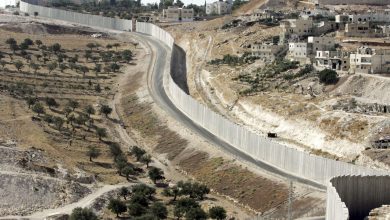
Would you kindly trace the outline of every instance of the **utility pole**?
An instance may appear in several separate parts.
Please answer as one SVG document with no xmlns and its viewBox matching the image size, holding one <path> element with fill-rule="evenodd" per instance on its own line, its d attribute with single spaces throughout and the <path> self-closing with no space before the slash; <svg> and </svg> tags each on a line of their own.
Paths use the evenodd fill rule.
<svg viewBox="0 0 390 220">
<path fill-rule="evenodd" d="M 288 213 L 287 220 L 292 220 L 292 208 L 293 192 L 293 182 L 294 181 L 290 180 L 289 192 L 288 205 Z"/>
</svg>

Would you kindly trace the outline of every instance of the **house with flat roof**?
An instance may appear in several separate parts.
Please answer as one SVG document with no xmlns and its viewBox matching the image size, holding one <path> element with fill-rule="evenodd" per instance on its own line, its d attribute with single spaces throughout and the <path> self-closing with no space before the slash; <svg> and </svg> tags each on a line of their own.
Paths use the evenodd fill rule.
<svg viewBox="0 0 390 220">
<path fill-rule="evenodd" d="M 349 58 L 350 53 L 338 50 L 335 50 L 331 51 L 317 51 L 315 57 L 315 62 L 313 63 L 316 68 L 321 70 L 325 69 L 329 69 L 337 71 L 349 71 L 350 67 L 350 56 Z"/>
<path fill-rule="evenodd" d="M 287 47 L 284 45 L 278 45 L 271 42 L 263 42 L 261 43 L 256 43 L 252 44 L 251 48 L 252 52 L 252 56 L 256 57 L 265 62 L 271 62 L 275 61 L 276 58 L 281 57 L 281 56 L 285 51 L 286 53 Z"/>
<path fill-rule="evenodd" d="M 232 1 L 226 1 L 221 0 L 208 4 L 206 4 L 206 14 L 209 15 L 219 15 L 230 14 L 232 10 Z"/>
<path fill-rule="evenodd" d="M 354 52 L 350 54 L 350 72 L 355 73 L 367 73 L 371 74 L 382 73 L 390 73 L 390 50 L 378 50 L 364 46 L 362 46 Z"/>
<path fill-rule="evenodd" d="M 174 6 L 169 6 L 168 8 L 163 10 L 163 14 L 161 20 L 163 21 L 170 22 L 189 21 L 193 21 L 194 17 L 194 11 L 191 7 L 191 9 L 181 8 Z"/>
</svg>

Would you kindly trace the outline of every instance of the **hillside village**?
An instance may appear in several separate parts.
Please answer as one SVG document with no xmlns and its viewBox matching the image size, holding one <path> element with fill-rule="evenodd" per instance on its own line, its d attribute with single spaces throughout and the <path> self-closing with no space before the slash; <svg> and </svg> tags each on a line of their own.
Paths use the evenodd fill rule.
<svg viewBox="0 0 390 220">
<path fill-rule="evenodd" d="M 189 71 L 188 81 L 191 95 L 235 121 L 246 125 L 265 135 L 270 132 L 279 133 L 279 141 L 291 146 L 324 156 L 374 166 L 387 167 L 389 162 L 386 158 L 389 139 L 389 126 L 388 117 L 390 101 L 387 95 L 389 91 L 389 43 L 387 31 L 390 20 L 386 6 L 377 6 L 353 5 L 347 8 L 342 5 L 328 5 L 297 1 L 279 1 L 268 2 L 258 1 L 250 10 L 246 7 L 234 12 L 233 16 L 225 16 L 214 20 L 195 23 L 169 24 L 161 24 L 173 33 L 181 46 L 185 48 L 190 59 L 187 63 Z M 290 10 L 293 5 L 298 10 Z"/>
</svg>

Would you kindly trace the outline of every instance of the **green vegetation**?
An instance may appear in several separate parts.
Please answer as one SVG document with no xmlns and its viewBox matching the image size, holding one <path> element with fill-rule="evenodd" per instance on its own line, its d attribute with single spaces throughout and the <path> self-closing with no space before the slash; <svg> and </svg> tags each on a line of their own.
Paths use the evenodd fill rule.
<svg viewBox="0 0 390 220">
<path fill-rule="evenodd" d="M 161 202 L 166 200 L 159 198 L 155 198 L 156 194 L 156 188 L 143 184 L 139 184 L 132 186 L 131 191 L 126 187 L 122 187 L 119 191 L 117 198 L 111 198 L 107 208 L 118 216 L 120 215 L 124 218 L 130 217 L 132 219 L 166 219 L 170 216 L 180 219 L 207 219 L 209 215 L 213 219 L 226 219 L 226 212 L 223 208 L 218 206 L 211 208 L 209 214 L 204 211 L 199 204 L 199 200 L 203 199 L 205 194 L 209 192 L 208 188 L 201 184 L 194 182 L 179 182 L 177 186 L 165 188 L 161 196 L 174 197 L 171 201 Z M 169 210 L 167 206 L 173 206 Z M 178 201 L 175 197 L 179 197 Z"/>
<path fill-rule="evenodd" d="M 97 136 L 98 136 L 100 141 L 102 141 L 102 138 L 107 137 L 107 130 L 104 128 L 97 128 L 96 131 Z"/>
<path fill-rule="evenodd" d="M 256 71 L 255 76 L 248 74 L 242 74 L 237 77 L 233 79 L 249 85 L 250 88 L 240 91 L 240 95 L 250 95 L 254 94 L 258 92 L 264 91 L 269 88 L 269 83 L 267 83 L 267 80 L 273 79 L 279 76 L 288 70 L 297 69 L 299 63 L 297 62 L 285 60 L 277 60 L 270 64 L 266 65 L 264 68 L 260 68 Z M 304 73 L 306 71 L 306 70 L 302 72 Z"/>
<path fill-rule="evenodd" d="M 209 213 L 210 218 L 212 219 L 221 220 L 226 219 L 227 215 L 226 216 L 226 212 L 224 208 L 219 206 L 214 207 L 210 208 Z"/>
<path fill-rule="evenodd" d="M 326 85 L 335 84 L 337 83 L 339 79 L 338 76 L 337 72 L 333 70 L 326 69 L 321 71 L 318 74 L 320 82 L 326 84 Z"/>
<path fill-rule="evenodd" d="M 93 162 L 93 158 L 94 159 L 100 156 L 101 154 L 100 150 L 98 148 L 94 147 L 90 147 L 88 151 L 87 152 L 87 156 L 88 156 L 90 161 Z"/>
<path fill-rule="evenodd" d="M 44 114 L 45 112 L 45 110 L 42 104 L 38 102 L 34 104 L 32 108 L 33 111 L 38 114 L 39 117 L 41 115 L 39 114 Z"/>
<path fill-rule="evenodd" d="M 302 68 L 295 74 L 286 74 L 283 76 L 285 80 L 291 80 L 297 78 L 302 77 L 311 73 L 315 70 L 314 69 L 312 65 L 306 64 L 308 65 L 306 65 Z"/>
<path fill-rule="evenodd" d="M 100 112 L 106 116 L 107 118 L 108 116 L 108 115 L 112 113 L 112 108 L 107 105 L 102 105 L 100 109 Z"/>
<path fill-rule="evenodd" d="M 163 171 L 159 168 L 153 167 L 152 166 L 148 172 L 149 177 L 153 182 L 155 185 L 158 180 L 162 180 L 164 179 L 164 175 Z"/>
<path fill-rule="evenodd" d="M 94 212 L 90 209 L 86 208 L 82 208 L 78 207 L 78 208 L 73 209 L 71 215 L 70 214 L 69 220 L 97 220 L 98 218 Z"/>
<path fill-rule="evenodd" d="M 242 65 L 246 63 L 251 63 L 258 58 L 252 56 L 251 53 L 247 52 L 248 53 L 244 53 L 241 57 L 233 55 L 227 54 L 229 55 L 224 55 L 222 59 L 215 59 L 210 61 L 209 64 L 213 65 L 217 65 L 226 64 L 232 66 L 237 66 Z"/>
<path fill-rule="evenodd" d="M 111 211 L 117 215 L 115 216 L 119 217 L 120 214 L 125 212 L 127 211 L 127 207 L 126 207 L 125 203 L 120 200 L 116 199 L 110 199 L 109 203 L 107 208 Z"/>
<path fill-rule="evenodd" d="M 273 27 L 281 25 L 279 24 L 281 23 L 277 20 L 275 20 L 271 18 L 264 18 L 266 19 L 262 19 L 258 20 L 259 23 L 263 25 L 265 25 L 269 27 Z"/>
<path fill-rule="evenodd" d="M 130 151 L 130 154 L 134 156 L 135 156 L 137 161 L 140 161 L 142 157 L 143 157 L 146 152 L 146 151 L 142 149 L 137 146 L 133 146 Z"/>
<path fill-rule="evenodd" d="M 88 12 L 95 15 L 100 15 L 108 17 L 118 17 L 123 19 L 127 19 L 131 20 L 134 13 L 138 13 L 144 11 L 141 5 L 141 0 L 124 0 L 122 1 L 104 1 L 96 3 L 96 2 L 87 3 L 80 5 L 74 4 L 67 2 L 62 1 L 58 1 L 48 4 L 51 6 L 68 10 L 79 12 L 84 12 L 82 13 Z M 151 6 L 156 9 L 159 7 L 156 5 Z"/>
</svg>

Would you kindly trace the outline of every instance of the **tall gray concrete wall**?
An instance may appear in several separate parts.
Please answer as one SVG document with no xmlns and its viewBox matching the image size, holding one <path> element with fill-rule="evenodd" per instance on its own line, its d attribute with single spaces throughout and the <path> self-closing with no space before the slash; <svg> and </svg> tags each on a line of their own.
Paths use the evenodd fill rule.
<svg viewBox="0 0 390 220">
<path fill-rule="evenodd" d="M 348 4 L 357 5 L 390 5 L 390 0 L 312 0 L 312 2 L 317 4 L 340 5 L 350 5 Z"/>
<path fill-rule="evenodd" d="M 359 208 L 366 207 L 368 209 L 377 204 L 387 201 L 388 197 L 381 197 L 379 193 L 383 192 L 388 194 L 390 188 L 386 188 L 380 185 L 390 185 L 388 177 L 370 181 L 357 177 L 348 179 L 348 181 L 337 177 L 345 175 L 388 175 L 389 173 L 385 171 L 376 170 L 324 158 L 313 155 L 287 147 L 260 136 L 250 131 L 245 128 L 233 123 L 199 103 L 186 93 L 169 77 L 167 92 L 175 105 L 185 114 L 195 122 L 234 147 L 255 159 L 266 163 L 286 172 L 317 182 L 323 185 L 328 185 L 328 201 L 327 216 L 329 220 L 348 219 L 348 211 L 345 204 L 354 208 Z M 40 16 L 83 24 L 94 27 L 100 27 L 118 30 L 131 30 L 131 21 L 101 17 L 100 16 L 88 15 L 34 5 L 22 1 L 20 7 L 23 12 L 31 13 L 38 12 Z M 158 27 L 152 24 L 146 23 L 136 23 L 137 32 L 148 34 L 164 42 L 173 52 L 178 50 L 172 50 L 175 46 L 173 37 L 169 33 Z M 365 201 L 359 202 L 371 186 L 376 190 L 372 192 L 376 195 Z"/>
<path fill-rule="evenodd" d="M 35 0 L 25 0 L 20 2 L 20 11 L 28 13 L 32 16 L 34 12 L 38 12 L 38 16 L 46 17 L 54 19 L 66 21 L 94 27 L 104 28 L 117 30 L 124 31 L 131 31 L 132 27 L 132 21 L 130 20 L 121 19 L 85 14 L 63 10 L 35 5 L 39 1 Z"/>
<path fill-rule="evenodd" d="M 255 159 L 271 165 L 285 172 L 317 182 L 325 186 L 329 184 L 328 188 L 327 211 L 327 220 L 340 220 L 349 219 L 349 212 L 345 202 L 346 198 L 340 199 L 339 192 L 348 198 L 348 194 L 358 195 L 350 200 L 353 205 L 355 200 L 364 200 L 360 205 L 370 207 L 368 204 L 382 203 L 385 199 L 372 198 L 372 200 L 367 201 L 361 196 L 368 191 L 358 192 L 363 189 L 359 184 L 363 184 L 367 189 L 370 188 L 370 182 L 356 181 L 360 176 L 350 182 L 358 184 L 358 187 L 348 189 L 347 185 L 341 184 L 344 188 L 336 190 L 330 181 L 339 176 L 350 175 L 360 175 L 364 176 L 375 175 L 389 175 L 387 171 L 376 170 L 360 166 L 324 158 L 284 146 L 254 133 L 245 128 L 231 122 L 222 116 L 212 111 L 198 102 L 180 88 L 174 81 L 172 77 L 169 78 L 167 91 L 173 103 L 184 113 L 195 122 L 226 142 Z M 148 34 L 157 38 L 166 44 L 171 48 L 175 46 L 173 37 L 162 29 L 152 24 L 146 23 L 137 23 L 137 32 Z M 386 190 L 382 192 L 390 192 L 387 188 L 379 187 L 376 191 Z M 373 188 L 380 185 L 374 184 Z M 384 180 L 378 181 L 384 183 Z"/>
<path fill-rule="evenodd" d="M 170 76 L 168 84 L 168 92 L 173 103 L 184 113 L 195 122 L 226 142 L 255 159 L 264 162 L 288 173 L 314 181 L 325 186 L 332 177 L 343 175 L 379 175 L 387 173 L 387 172 L 364 167 L 324 158 L 288 147 L 275 142 L 270 139 L 261 136 L 249 130 L 230 121 L 224 117 L 214 112 L 207 107 L 198 102 L 180 88 Z M 152 24 L 137 22 L 137 32 L 145 33 L 153 36 L 165 43 L 172 49 L 174 45 L 174 41 L 172 36 L 162 29 Z"/>
<path fill-rule="evenodd" d="M 327 200 L 327 211 L 326 218 L 327 220 L 340 219 L 363 219 L 368 216 L 371 210 L 379 207 L 385 204 L 390 204 L 390 176 L 339 176 L 331 179 L 328 185 Z"/>
</svg>

